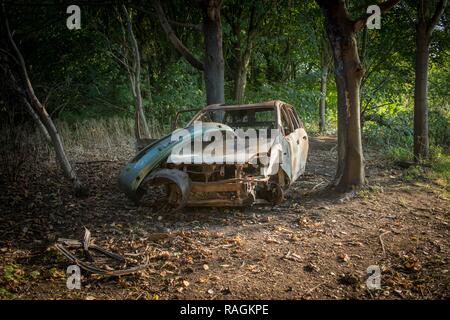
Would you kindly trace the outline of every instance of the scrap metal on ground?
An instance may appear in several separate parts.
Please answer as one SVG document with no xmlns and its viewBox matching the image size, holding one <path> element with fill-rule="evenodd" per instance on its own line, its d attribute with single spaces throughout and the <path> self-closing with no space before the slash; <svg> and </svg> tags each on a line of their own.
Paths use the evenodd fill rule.
<svg viewBox="0 0 450 320">
<path fill-rule="evenodd" d="M 91 273 L 109 276 L 119 276 L 134 273 L 149 267 L 148 256 L 141 265 L 134 266 L 130 268 L 120 269 L 115 270 L 109 267 L 108 269 L 100 267 L 95 263 L 95 259 L 91 254 L 90 250 L 94 251 L 114 261 L 124 264 L 127 262 L 124 257 L 95 244 L 91 243 L 91 234 L 89 230 L 85 229 L 84 240 L 66 239 L 59 239 L 55 246 L 61 253 L 73 263 L 77 265 L 81 268 Z M 83 249 L 86 261 L 78 257 L 70 251 L 74 249 Z"/>
</svg>

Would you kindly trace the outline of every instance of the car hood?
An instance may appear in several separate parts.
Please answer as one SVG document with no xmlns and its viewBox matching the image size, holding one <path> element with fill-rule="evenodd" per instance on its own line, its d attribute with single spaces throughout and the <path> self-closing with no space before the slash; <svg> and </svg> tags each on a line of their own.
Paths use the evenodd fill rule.
<svg viewBox="0 0 450 320">
<path fill-rule="evenodd" d="M 175 140 L 172 138 L 178 134 L 178 136 L 189 135 L 191 142 L 195 139 L 202 139 L 204 134 L 215 132 L 229 132 L 230 134 L 234 134 L 233 129 L 226 125 L 220 123 L 208 122 L 199 126 L 194 125 L 183 129 L 179 129 L 150 144 L 141 151 L 130 161 L 126 165 L 122 170 L 119 176 L 119 187 L 130 198 L 135 199 L 137 189 L 148 174 L 157 167 L 162 162 L 168 159 L 174 148 L 183 144 L 183 140 Z M 193 156 L 195 153 L 186 156 Z"/>
</svg>

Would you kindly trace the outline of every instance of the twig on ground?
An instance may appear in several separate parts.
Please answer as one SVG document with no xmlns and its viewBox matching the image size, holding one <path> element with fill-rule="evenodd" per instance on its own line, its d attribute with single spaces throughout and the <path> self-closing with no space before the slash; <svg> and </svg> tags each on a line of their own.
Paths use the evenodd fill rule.
<svg viewBox="0 0 450 320">
<path fill-rule="evenodd" d="M 383 236 L 391 232 L 392 231 L 387 231 L 385 232 L 381 234 L 380 234 L 379 238 L 383 253 L 384 256 L 386 256 L 385 246 L 383 241 L 382 236 Z"/>
<path fill-rule="evenodd" d="M 309 289 L 306 293 L 306 294 L 310 294 L 315 290 L 321 286 L 328 283 L 329 281 L 328 279 L 327 281 L 321 282 L 321 283 L 317 285 L 312 288 Z"/>
</svg>

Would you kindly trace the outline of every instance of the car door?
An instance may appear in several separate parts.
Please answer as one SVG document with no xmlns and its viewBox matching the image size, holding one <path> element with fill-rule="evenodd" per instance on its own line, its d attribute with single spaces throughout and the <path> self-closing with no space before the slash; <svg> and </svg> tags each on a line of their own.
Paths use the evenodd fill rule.
<svg viewBox="0 0 450 320">
<path fill-rule="evenodd" d="M 290 150 L 291 176 L 292 182 L 296 180 L 305 170 L 306 160 L 308 149 L 308 138 L 305 130 L 303 126 L 294 109 L 290 106 L 286 105 L 283 109 L 283 113 L 286 120 L 290 125 L 291 129 L 286 136 L 286 140 L 288 141 Z"/>
<path fill-rule="evenodd" d="M 289 177 L 292 183 L 295 179 L 295 174 L 296 176 L 295 167 L 293 160 L 297 151 L 295 138 L 294 135 L 294 127 L 291 119 L 286 111 L 286 107 L 283 105 L 280 109 L 280 117 L 281 123 L 284 143 L 282 144 L 283 148 L 283 156 L 282 167 Z"/>
<path fill-rule="evenodd" d="M 308 137 L 303 125 L 299 118 L 294 109 L 290 107 L 286 110 L 288 115 L 291 119 L 294 129 L 291 135 L 291 139 L 293 140 L 293 151 L 291 156 L 293 169 L 292 168 L 293 176 L 293 180 L 297 180 L 300 175 L 304 173 L 305 169 L 309 145 L 308 141 Z"/>
</svg>

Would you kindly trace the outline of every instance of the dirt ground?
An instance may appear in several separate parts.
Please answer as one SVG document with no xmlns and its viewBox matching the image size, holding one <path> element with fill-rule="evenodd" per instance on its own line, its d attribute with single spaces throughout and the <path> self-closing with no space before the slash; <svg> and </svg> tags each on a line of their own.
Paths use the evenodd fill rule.
<svg viewBox="0 0 450 320">
<path fill-rule="evenodd" d="M 119 191 L 116 180 L 124 161 L 79 163 L 77 167 L 82 179 L 89 182 L 90 196 L 83 199 L 74 198 L 70 187 L 55 170 L 43 169 L 32 174 L 22 172 L 14 183 L 2 175 L 0 185 L 0 299 L 41 299 L 450 299 L 449 250 L 449 201 L 444 191 L 429 181 L 407 182 L 402 171 L 381 160 L 375 150 L 365 152 L 369 186 L 350 198 L 330 191 L 326 187 L 335 172 L 335 140 L 331 137 L 311 138 L 309 158 L 305 174 L 289 191 L 283 204 L 279 206 L 257 206 L 245 209 L 186 209 L 182 212 L 167 214 L 150 205 L 137 207 Z M 118 277 L 103 277 L 82 272 L 82 290 L 67 290 L 65 270 L 71 263 L 52 246 L 59 237 L 82 239 L 85 225 L 90 230 L 96 243 L 126 256 L 129 265 L 138 263 L 148 256 L 151 267 L 136 274 Z M 381 289 L 369 290 L 366 285 L 367 268 L 373 265 L 379 266 L 381 273 Z M 161 233 L 167 237 L 155 240 L 152 235 Z"/>
</svg>

